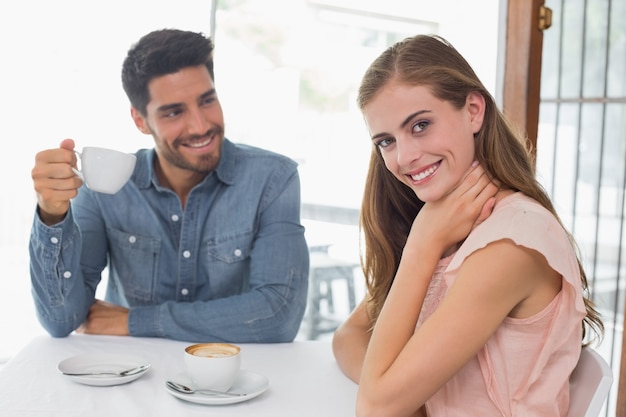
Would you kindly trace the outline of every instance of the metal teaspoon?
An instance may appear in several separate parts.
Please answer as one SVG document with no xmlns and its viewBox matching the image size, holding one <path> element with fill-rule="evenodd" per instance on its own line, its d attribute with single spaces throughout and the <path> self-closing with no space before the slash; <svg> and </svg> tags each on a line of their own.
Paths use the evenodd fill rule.
<svg viewBox="0 0 626 417">
<path fill-rule="evenodd" d="M 146 364 L 118 372 L 111 371 L 109 372 L 91 372 L 77 373 L 61 372 L 65 375 L 72 376 L 108 376 L 106 375 L 123 377 L 137 374 L 146 370 L 150 367 L 150 364 Z"/>
<path fill-rule="evenodd" d="M 236 397 L 246 396 L 246 393 L 234 393 L 205 389 L 194 389 L 183 384 L 172 381 L 166 381 L 166 386 L 171 389 L 178 392 L 185 394 L 192 394 L 197 393 L 205 395 L 213 396 Z"/>
</svg>

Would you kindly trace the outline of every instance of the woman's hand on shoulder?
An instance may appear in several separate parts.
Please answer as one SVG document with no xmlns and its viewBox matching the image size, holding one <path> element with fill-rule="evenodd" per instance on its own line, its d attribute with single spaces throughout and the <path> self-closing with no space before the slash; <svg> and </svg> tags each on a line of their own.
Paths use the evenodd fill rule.
<svg viewBox="0 0 626 417">
<path fill-rule="evenodd" d="M 449 248 L 467 237 L 471 230 L 488 218 L 495 204 L 495 196 L 498 191 L 498 187 L 479 164 L 475 162 L 459 185 L 440 200 L 426 203 L 419 213 L 414 222 L 408 240 L 417 239 L 421 244 L 425 244 L 433 249 L 440 251 L 442 256 Z"/>
</svg>

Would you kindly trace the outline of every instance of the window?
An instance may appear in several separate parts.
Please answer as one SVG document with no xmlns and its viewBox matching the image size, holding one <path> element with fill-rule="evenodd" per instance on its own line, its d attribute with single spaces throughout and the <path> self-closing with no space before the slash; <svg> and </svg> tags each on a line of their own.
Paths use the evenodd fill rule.
<svg viewBox="0 0 626 417">
<path fill-rule="evenodd" d="M 226 135 L 233 140 L 272 149 L 290 156 L 300 163 L 303 208 L 309 244 L 330 244 L 345 256 L 358 260 L 358 239 L 356 225 L 370 152 L 369 136 L 355 101 L 358 84 L 369 63 L 388 46 L 401 39 L 419 33 L 436 33 L 448 38 L 467 58 L 495 97 L 497 66 L 496 58 L 499 10 L 497 1 L 490 1 L 491 7 L 478 12 L 469 3 L 452 0 L 427 3 L 395 1 L 380 2 L 345 0 L 278 0 L 262 2 L 251 0 L 217 1 L 215 33 L 216 53 L 216 84 L 226 119 Z M 460 11 L 451 16 L 450 7 Z M 466 38 L 472 32 L 471 42 Z"/>
<path fill-rule="evenodd" d="M 602 314 L 606 328 L 605 339 L 599 350 L 612 365 L 617 381 L 622 338 L 624 302 L 626 240 L 624 233 L 626 166 L 626 34 L 623 23 L 626 18 L 626 5 L 621 1 L 610 0 L 596 1 L 565 1 L 555 0 L 545 2 L 553 11 L 553 27 L 544 33 L 544 44 L 537 163 L 538 176 L 551 194 L 559 213 L 579 244 L 585 269 L 594 300 Z M 614 415 L 615 394 L 610 394 L 606 415 Z M 617 392 L 617 383 L 613 383 L 613 392 Z"/>
</svg>

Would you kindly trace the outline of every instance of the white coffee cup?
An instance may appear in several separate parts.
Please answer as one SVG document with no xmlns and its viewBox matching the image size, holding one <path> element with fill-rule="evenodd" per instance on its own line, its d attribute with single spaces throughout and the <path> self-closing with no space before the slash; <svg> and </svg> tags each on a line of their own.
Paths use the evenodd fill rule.
<svg viewBox="0 0 626 417">
<path fill-rule="evenodd" d="M 240 347 L 232 344 L 224 343 L 201 343 L 187 346 L 184 352 L 184 361 L 187 374 L 194 384 L 196 388 L 223 391 L 228 391 L 232 386 L 239 374 L 241 363 Z"/>
<path fill-rule="evenodd" d="M 80 160 L 80 170 L 73 168 L 74 173 L 80 177 L 87 186 L 89 188 L 95 191 L 108 194 L 115 194 L 124 186 L 132 174 L 136 163 L 136 159 L 135 155 L 111 149 L 96 147 L 84 147 L 82 152 L 75 151 Z"/>
</svg>

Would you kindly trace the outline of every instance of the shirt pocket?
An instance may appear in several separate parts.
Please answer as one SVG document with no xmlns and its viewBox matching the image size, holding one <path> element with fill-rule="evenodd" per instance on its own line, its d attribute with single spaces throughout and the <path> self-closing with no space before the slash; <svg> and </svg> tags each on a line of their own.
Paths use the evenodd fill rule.
<svg viewBox="0 0 626 417">
<path fill-rule="evenodd" d="M 250 267 L 250 257 L 253 238 L 253 233 L 249 232 L 217 239 L 214 238 L 203 241 L 203 252 L 206 254 L 203 267 L 208 278 L 208 283 L 210 290 L 211 298 L 216 298 L 239 294 L 248 290 L 249 285 Z"/>
<path fill-rule="evenodd" d="M 122 294 L 130 305 L 143 305 L 155 299 L 154 293 L 156 284 L 157 270 L 161 244 L 161 240 L 156 237 L 135 234 L 113 229 L 108 229 L 110 244 L 110 266 L 115 285 L 120 285 L 123 289 Z"/>
</svg>

